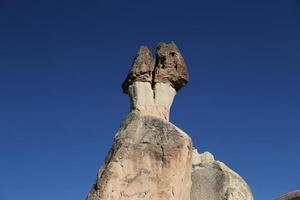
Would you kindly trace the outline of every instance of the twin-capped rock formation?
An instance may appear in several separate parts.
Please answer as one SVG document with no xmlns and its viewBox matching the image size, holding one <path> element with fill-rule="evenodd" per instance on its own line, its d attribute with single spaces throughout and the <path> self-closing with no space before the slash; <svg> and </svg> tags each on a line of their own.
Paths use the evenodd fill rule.
<svg viewBox="0 0 300 200">
<path fill-rule="evenodd" d="M 127 93 L 129 86 L 136 82 L 146 82 L 150 83 L 153 88 L 156 83 L 164 83 L 169 85 L 173 87 L 176 91 L 180 90 L 183 86 L 187 84 L 189 77 L 185 62 L 179 50 L 174 42 L 168 43 L 170 44 L 162 43 L 157 44 L 155 59 L 151 51 L 148 47 L 141 46 L 135 58 L 132 66 L 127 77 L 123 83 L 122 86 L 124 93 Z"/>
<path fill-rule="evenodd" d="M 243 179 L 224 164 L 214 160 L 213 156 L 208 153 L 198 154 L 196 149 L 192 145 L 192 140 L 187 134 L 169 122 L 169 111 L 175 95 L 188 81 L 188 72 L 183 58 L 174 42 L 168 44 L 158 43 L 155 58 L 149 48 L 145 47 L 140 48 L 127 77 L 122 86 L 123 92 L 129 95 L 131 104 L 131 111 L 123 121 L 115 137 L 114 143 L 105 161 L 99 171 L 94 185 L 86 200 L 253 200 L 250 189 Z"/>
<path fill-rule="evenodd" d="M 157 45 L 156 54 L 156 58 L 154 58 L 150 49 L 144 46 L 140 48 L 135 58 L 132 66 L 126 79 L 122 85 L 123 92 L 129 94 L 131 105 L 131 110 L 136 110 L 145 115 L 151 115 L 163 118 L 167 120 L 169 119 L 169 111 L 175 95 L 183 86 L 187 84 L 189 77 L 185 62 L 175 43 L 169 43 L 171 44 L 160 43 Z"/>
</svg>

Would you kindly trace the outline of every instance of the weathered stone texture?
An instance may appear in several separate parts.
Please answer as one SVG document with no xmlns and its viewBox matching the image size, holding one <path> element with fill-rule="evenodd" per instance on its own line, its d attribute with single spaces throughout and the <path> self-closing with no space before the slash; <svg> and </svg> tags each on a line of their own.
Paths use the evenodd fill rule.
<svg viewBox="0 0 300 200">
<path fill-rule="evenodd" d="M 151 85 L 153 77 L 152 76 L 154 68 L 154 64 L 155 62 L 151 51 L 148 47 L 142 46 L 141 46 L 134 60 L 131 68 L 125 80 L 122 85 L 123 93 L 127 93 L 128 88 L 132 83 L 136 81 L 143 82 L 149 82 Z"/>
<path fill-rule="evenodd" d="M 189 79 L 189 75 L 186 66 L 185 62 L 179 50 L 174 42 L 172 42 L 168 44 L 164 43 L 159 43 L 157 46 L 156 55 L 155 74 L 154 83 L 168 83 L 177 91 L 181 89 L 184 85 L 186 85 Z"/>
<path fill-rule="evenodd" d="M 168 121 L 170 108 L 177 91 L 187 84 L 189 76 L 184 60 L 174 42 L 168 44 L 164 43 L 158 43 L 156 51 L 156 59 L 154 59 L 150 49 L 142 46 L 138 51 L 128 75 L 122 86 L 123 91 L 130 96 L 131 112 L 124 120 L 116 135 L 114 143 L 104 163 L 99 171 L 94 185 L 86 200 L 253 200 L 250 189 L 243 179 L 221 162 L 215 160 L 209 152 L 199 154 L 193 150 L 190 137 Z"/>
<path fill-rule="evenodd" d="M 193 164 L 192 181 L 191 200 L 254 200 L 250 189 L 244 180 L 240 176 L 225 165 L 224 163 L 214 160 L 214 157 L 208 152 L 201 154 L 194 152 L 193 155 Z"/>
<path fill-rule="evenodd" d="M 189 78 L 187 69 L 184 60 L 175 43 L 173 42 L 168 44 L 164 43 L 158 43 L 156 51 L 156 61 L 152 56 L 151 50 L 148 47 L 142 46 L 139 50 L 135 58 L 132 66 L 125 80 L 122 85 L 123 92 L 128 94 L 130 98 L 131 111 L 137 111 L 144 115 L 150 115 L 159 117 L 169 121 L 170 108 L 177 91 L 187 84 Z"/>
<path fill-rule="evenodd" d="M 98 173 L 97 180 L 87 199 L 90 200 L 176 200 L 186 200 L 190 199 L 191 184 L 192 156 L 191 139 L 186 134 L 170 123 L 164 120 L 155 117 L 147 116 L 141 116 L 133 112 L 128 115 L 128 116 L 123 122 L 115 138 L 115 142 L 105 162 Z"/>
<path fill-rule="evenodd" d="M 154 59 L 152 55 L 151 51 L 148 47 L 142 46 L 139 50 L 134 60 L 131 68 L 125 80 L 122 85 L 123 92 L 127 93 L 129 86 L 136 81 L 143 82 L 148 82 L 154 87 L 156 83 L 167 83 L 177 91 L 179 91 L 189 80 L 189 76 L 187 68 L 184 60 L 179 50 L 174 42 L 168 43 L 164 43 L 160 42 L 162 43 L 158 43 L 156 50 L 156 58 Z"/>
<path fill-rule="evenodd" d="M 128 93 L 130 100 L 130 105 L 131 109 L 129 110 L 138 112 L 142 115 L 149 115 L 159 117 L 166 120 L 169 120 L 169 116 L 170 108 L 173 102 L 174 96 L 175 98 L 176 93 L 175 89 L 167 84 L 163 83 L 157 83 L 152 91 L 151 83 L 145 82 L 141 82 L 137 81 L 130 85 L 128 89 Z"/>
</svg>

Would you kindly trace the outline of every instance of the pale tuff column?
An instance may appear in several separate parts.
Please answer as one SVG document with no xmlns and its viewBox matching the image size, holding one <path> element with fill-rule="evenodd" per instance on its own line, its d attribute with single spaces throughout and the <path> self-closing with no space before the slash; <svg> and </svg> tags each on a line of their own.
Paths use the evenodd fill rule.
<svg viewBox="0 0 300 200">
<path fill-rule="evenodd" d="M 157 112 L 158 112 L 158 115 L 164 119 L 169 121 L 169 119 L 170 109 L 173 102 L 174 98 L 176 94 L 176 90 L 167 83 L 156 83 L 154 89 L 154 100 Z"/>
<path fill-rule="evenodd" d="M 130 100 L 130 106 L 131 111 L 133 110 L 137 110 L 142 112 L 144 114 L 151 114 L 152 110 L 155 109 L 154 97 L 152 88 L 150 83 L 146 82 L 142 82 L 136 81 L 128 87 L 128 92 L 127 90 Z"/>
<path fill-rule="evenodd" d="M 165 119 L 165 120 L 169 120 L 170 109 L 177 91 L 167 83 L 159 83 L 155 84 L 153 91 L 150 83 L 146 82 L 141 82 L 137 81 L 132 84 L 128 88 L 128 93 L 130 100 L 130 105 L 131 111 L 137 111 L 144 115 L 150 115 Z"/>
</svg>

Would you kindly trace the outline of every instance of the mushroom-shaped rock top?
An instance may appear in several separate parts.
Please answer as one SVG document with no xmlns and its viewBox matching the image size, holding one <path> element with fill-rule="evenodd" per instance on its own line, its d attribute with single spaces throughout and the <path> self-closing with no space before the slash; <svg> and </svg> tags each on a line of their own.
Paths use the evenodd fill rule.
<svg viewBox="0 0 300 200">
<path fill-rule="evenodd" d="M 154 83 L 170 83 L 171 86 L 177 91 L 179 91 L 183 86 L 187 84 L 189 77 L 188 71 L 184 60 L 179 50 L 174 42 L 172 42 L 168 44 L 164 43 L 159 43 L 157 46 L 156 53 L 156 57 L 155 74 Z"/>
<path fill-rule="evenodd" d="M 143 46 L 141 46 L 137 54 L 134 59 L 132 66 L 125 81 L 123 82 L 122 87 L 124 93 L 127 93 L 128 88 L 133 82 L 137 81 L 144 82 L 148 82 L 152 84 L 152 74 L 154 66 L 154 58 L 153 58 L 151 50 L 147 47 Z"/>
<path fill-rule="evenodd" d="M 123 92 L 126 93 L 128 92 L 128 87 L 135 82 L 148 82 L 154 87 L 156 83 L 163 83 L 168 84 L 172 87 L 178 92 L 183 86 L 187 84 L 189 77 L 188 71 L 184 60 L 179 50 L 174 42 L 169 43 L 165 43 L 159 42 L 156 48 L 156 58 L 154 59 L 152 55 L 151 50 L 147 47 L 141 46 L 134 60 L 131 68 L 125 80 L 122 85 Z"/>
</svg>

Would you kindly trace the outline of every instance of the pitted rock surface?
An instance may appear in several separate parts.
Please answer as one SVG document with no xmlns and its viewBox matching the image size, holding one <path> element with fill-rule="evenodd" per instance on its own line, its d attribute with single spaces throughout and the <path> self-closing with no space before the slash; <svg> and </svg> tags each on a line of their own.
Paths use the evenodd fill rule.
<svg viewBox="0 0 300 200">
<path fill-rule="evenodd" d="M 141 46 L 134 60 L 131 68 L 126 79 L 125 80 L 122 85 L 123 93 L 127 93 L 128 88 L 133 82 L 137 81 L 144 82 L 148 82 L 152 84 L 154 65 L 155 62 L 151 51 L 148 47 L 142 46 Z"/>
<path fill-rule="evenodd" d="M 156 54 L 156 58 L 154 84 L 157 83 L 170 83 L 170 84 L 176 91 L 180 90 L 183 86 L 187 84 L 189 77 L 188 71 L 184 60 L 179 50 L 174 42 L 172 42 L 168 44 L 164 43 L 160 43 L 157 45 Z"/>
<path fill-rule="evenodd" d="M 123 91 L 129 96 L 131 108 L 129 113 L 122 123 L 116 135 L 112 147 L 99 171 L 94 184 L 86 200 L 254 200 L 251 191 L 246 183 L 242 178 L 223 163 L 215 160 L 213 156 L 207 152 L 200 154 L 192 149 L 192 142 L 189 136 L 174 125 L 168 121 L 171 106 L 177 91 L 187 84 L 189 77 L 185 62 L 174 42 L 168 44 L 164 43 L 158 43 L 156 51 L 156 61 L 153 57 L 150 49 L 143 46 L 138 51 L 128 75 L 122 86 Z"/>
<path fill-rule="evenodd" d="M 193 162 L 192 181 L 191 200 L 253 200 L 253 196 L 251 191 L 249 187 L 242 177 L 241 177 L 223 163 L 219 161 L 214 160 L 214 157 L 208 152 L 201 154 L 194 152 L 193 155 Z"/>
<path fill-rule="evenodd" d="M 191 138 L 172 124 L 159 118 L 148 116 L 141 116 L 135 113 L 130 113 L 123 122 L 115 138 L 114 144 L 105 162 L 99 171 L 96 182 L 89 195 L 87 200 L 190 200 L 191 183 L 192 157 Z"/>
<path fill-rule="evenodd" d="M 174 42 L 168 43 L 161 43 L 163 42 L 157 44 L 156 51 L 156 58 L 154 59 L 152 55 L 151 51 L 148 47 L 142 46 L 139 50 L 135 58 L 131 68 L 125 80 L 122 85 L 123 92 L 127 93 L 129 86 L 135 82 L 149 82 L 154 88 L 156 83 L 167 83 L 177 91 L 178 91 L 189 82 L 189 76 L 187 68 L 184 60 L 178 48 Z"/>
</svg>

